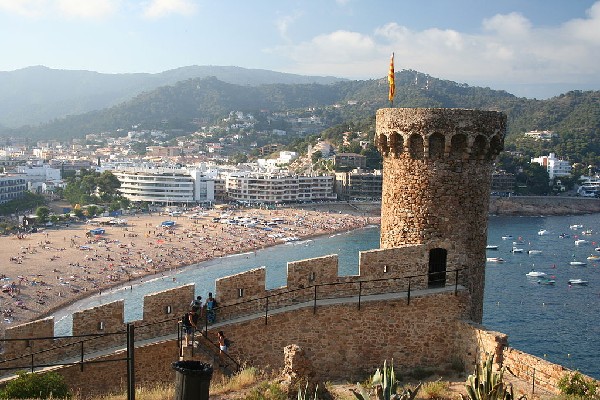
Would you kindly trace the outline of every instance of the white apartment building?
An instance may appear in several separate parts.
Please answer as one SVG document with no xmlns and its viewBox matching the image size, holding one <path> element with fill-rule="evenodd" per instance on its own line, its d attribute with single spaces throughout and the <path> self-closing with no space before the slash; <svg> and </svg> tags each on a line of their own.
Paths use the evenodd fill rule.
<svg viewBox="0 0 600 400">
<path fill-rule="evenodd" d="M 560 159 L 556 158 L 555 153 L 551 153 L 547 156 L 543 156 L 531 159 L 531 163 L 537 163 L 545 167 L 549 175 L 550 181 L 556 177 L 566 176 L 570 175 L 572 167 L 570 162 Z"/>
<path fill-rule="evenodd" d="M 199 170 L 180 170 L 160 168 L 156 169 L 132 169 L 111 171 L 121 183 L 120 192 L 123 196 L 134 202 L 147 202 L 153 204 L 162 204 L 166 205 L 177 204 L 194 204 L 202 202 L 211 202 L 215 200 L 214 177 L 206 174 Z"/>
<path fill-rule="evenodd" d="M 278 203 L 327 200 L 334 200 L 337 198 L 333 191 L 334 181 L 334 176 L 303 176 L 284 174 L 238 173 L 232 173 L 226 177 L 225 182 L 227 195 L 230 200 L 253 203 Z"/>
<path fill-rule="evenodd" d="M 23 196 L 26 190 L 26 181 L 21 177 L 17 177 L 9 175 L 0 176 L 0 204 L 19 198 Z"/>
</svg>

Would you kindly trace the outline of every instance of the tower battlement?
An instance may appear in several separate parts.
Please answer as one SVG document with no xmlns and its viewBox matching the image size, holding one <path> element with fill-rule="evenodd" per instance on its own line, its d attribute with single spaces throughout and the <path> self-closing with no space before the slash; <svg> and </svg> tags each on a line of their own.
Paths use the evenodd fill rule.
<svg viewBox="0 0 600 400">
<path fill-rule="evenodd" d="M 506 116 L 498 112 L 460 109 L 434 109 L 430 108 L 416 109 L 390 108 L 377 110 L 377 130 L 375 141 L 378 148 L 384 157 L 406 157 L 419 160 L 492 160 L 503 150 L 504 133 L 506 129 Z"/>
</svg>

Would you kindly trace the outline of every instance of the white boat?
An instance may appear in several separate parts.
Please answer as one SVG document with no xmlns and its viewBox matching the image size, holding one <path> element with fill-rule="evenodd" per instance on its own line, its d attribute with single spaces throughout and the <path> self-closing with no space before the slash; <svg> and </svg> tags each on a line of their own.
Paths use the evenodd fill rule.
<svg viewBox="0 0 600 400">
<path fill-rule="evenodd" d="M 543 252 L 540 250 L 528 250 L 528 254 L 531 255 L 535 255 L 540 254 Z"/>
<path fill-rule="evenodd" d="M 513 241 L 513 245 L 515 246 L 524 245 L 525 243 L 524 241 L 520 240 L 516 241 Z"/>
<path fill-rule="evenodd" d="M 547 275 L 546 273 L 540 271 L 536 271 L 532 270 L 526 274 L 526 276 L 531 277 L 543 277 Z"/>
<path fill-rule="evenodd" d="M 575 245 L 580 245 L 587 244 L 588 242 L 587 240 L 583 239 L 577 239 L 579 240 L 575 240 Z"/>
<path fill-rule="evenodd" d="M 600 256 L 598 255 L 591 255 L 587 257 L 587 260 L 591 261 L 595 261 L 600 260 Z"/>
<path fill-rule="evenodd" d="M 496 245 L 487 245 L 486 248 L 486 250 L 498 250 L 498 246 Z"/>
<path fill-rule="evenodd" d="M 493 262 L 500 263 L 504 262 L 504 259 L 503 259 L 499 257 L 493 257 L 485 259 L 487 260 L 485 261 L 489 262 Z"/>
<path fill-rule="evenodd" d="M 569 285 L 587 285 L 589 282 L 585 280 L 579 279 L 569 279 L 568 281 Z"/>
<path fill-rule="evenodd" d="M 581 234 L 584 235 L 592 235 L 593 233 L 594 232 L 590 229 L 584 231 L 582 231 Z"/>
<path fill-rule="evenodd" d="M 570 229 L 574 230 L 583 228 L 583 225 L 579 224 L 572 224 L 574 225 L 570 225 Z"/>
<path fill-rule="evenodd" d="M 587 265 L 587 263 L 579 261 L 571 261 L 569 264 L 573 266 L 583 266 Z"/>
<path fill-rule="evenodd" d="M 538 231 L 538 235 L 545 235 L 549 234 L 549 231 L 545 230 L 546 229 L 542 229 Z"/>
<path fill-rule="evenodd" d="M 501 239 L 506 240 L 513 239 L 513 236 L 511 235 L 506 235 L 501 237 L 503 238 Z"/>
<path fill-rule="evenodd" d="M 513 253 L 523 253 L 524 249 L 522 248 L 513 247 L 511 251 Z"/>
</svg>

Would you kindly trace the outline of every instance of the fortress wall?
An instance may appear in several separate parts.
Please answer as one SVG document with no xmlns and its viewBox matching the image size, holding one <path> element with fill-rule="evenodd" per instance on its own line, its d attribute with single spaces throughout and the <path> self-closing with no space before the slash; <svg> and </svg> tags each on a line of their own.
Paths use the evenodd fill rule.
<svg viewBox="0 0 600 400">
<path fill-rule="evenodd" d="M 102 334 L 109 332 L 115 332 L 127 330 L 124 322 L 124 301 L 121 300 L 73 313 L 73 335 Z M 78 340 L 86 340 L 85 347 L 87 351 L 91 351 L 123 344 L 126 342 L 126 335 L 111 335 L 107 336 L 87 339 L 82 337 Z"/>
<path fill-rule="evenodd" d="M 327 380 L 340 379 L 350 380 L 361 379 L 370 374 L 385 360 L 393 360 L 398 371 L 408 370 L 412 368 L 450 365 L 455 354 L 453 334 L 455 319 L 464 319 L 468 314 L 468 292 L 462 291 L 456 296 L 451 292 L 412 297 L 410 305 L 406 305 L 406 299 L 389 299 L 381 301 L 364 301 L 359 311 L 357 304 L 342 304 L 326 306 L 318 306 L 314 315 L 312 306 L 295 311 L 270 315 L 266 326 L 262 318 L 240 323 L 222 328 L 234 342 L 229 354 L 258 366 L 279 369 L 283 367 L 283 348 L 290 344 L 296 344 L 303 348 L 314 367 L 319 379 Z"/>
<path fill-rule="evenodd" d="M 326 256 L 303 260 L 288 262 L 287 267 L 287 289 L 289 290 L 327 283 L 336 282 L 338 279 L 338 255 L 328 255 Z"/>
<path fill-rule="evenodd" d="M 318 306 L 315 315 L 312 307 L 271 315 L 266 326 L 263 318 L 220 327 L 233 342 L 229 355 L 251 365 L 274 370 L 282 369 L 284 361 L 284 347 L 290 344 L 297 344 L 304 349 L 314 368 L 318 379 L 323 381 L 336 379 L 361 380 L 368 376 L 386 360 L 394 360 L 395 369 L 400 372 L 419 367 L 434 367 L 442 369 L 450 365 L 456 352 L 453 336 L 456 319 L 464 319 L 468 314 L 468 293 L 463 290 L 457 295 L 447 292 L 412 298 L 409 306 L 404 299 L 373 301 L 363 301 L 360 311 L 355 304 Z M 106 393 L 124 389 L 126 385 L 126 361 L 117 361 L 85 365 L 82 372 L 79 365 L 57 368 L 57 372 L 63 375 L 71 388 L 82 391 L 84 396 L 94 393 Z M 161 383 L 173 383 L 176 379 L 170 363 L 178 360 L 178 351 L 176 339 L 135 348 L 136 384 L 141 385 L 151 385 Z M 113 360 L 126 357 L 122 351 L 98 359 Z M 208 334 L 211 339 L 216 335 L 216 329 L 210 329 Z M 220 373 L 217 367 L 213 379 Z"/>
<path fill-rule="evenodd" d="M 43 319 L 7 328 L 5 332 L 5 339 L 15 339 L 35 337 L 54 337 L 54 318 L 49 317 Z M 4 351 L 1 358 L 6 360 L 21 356 L 25 354 L 31 354 L 42 350 L 54 346 L 54 340 L 49 339 L 47 340 L 32 341 L 26 340 L 20 340 L 3 342 Z M 22 359 L 3 366 L 8 367 L 15 365 L 22 365 L 25 361 Z"/>
<path fill-rule="evenodd" d="M 494 363 L 498 369 L 502 365 L 503 357 L 503 351 L 508 344 L 508 336 L 503 333 L 488 330 L 484 327 L 470 321 L 457 321 L 456 338 L 457 339 L 456 346 L 459 350 L 460 360 L 468 373 L 472 373 L 482 360 L 486 360 L 488 354 L 494 354 Z"/>
<path fill-rule="evenodd" d="M 567 373 L 573 372 L 562 366 L 512 348 L 506 347 L 503 352 L 504 366 L 513 374 L 525 381 L 530 382 L 533 386 L 533 381 L 535 378 L 535 387 L 540 387 L 552 393 L 559 393 L 557 386 L 558 381 Z M 595 379 L 584 375 L 588 379 Z"/>
<path fill-rule="evenodd" d="M 143 319 L 136 322 L 136 326 L 140 327 L 136 332 L 136 337 L 143 338 L 148 338 L 175 333 L 177 321 L 189 310 L 190 303 L 194 299 L 195 289 L 194 283 L 186 285 L 154 293 L 144 296 L 143 307 Z M 144 324 L 153 324 L 143 328 Z M 157 323 L 161 321 L 165 321 L 162 323 Z"/>
<path fill-rule="evenodd" d="M 267 295 L 266 286 L 266 271 L 265 267 L 257 268 L 231 276 L 220 278 L 216 280 L 216 292 L 218 311 L 218 315 L 222 318 L 230 318 L 234 316 L 256 312 L 264 311 L 264 301 L 256 301 L 243 304 L 238 304 L 250 300 L 262 298 Z"/>
<path fill-rule="evenodd" d="M 428 273 L 428 256 L 425 252 L 425 245 L 405 245 L 400 247 L 385 249 L 377 249 L 360 252 L 359 265 L 359 271 L 360 279 L 367 280 L 398 278 L 421 275 L 421 276 L 411 279 L 411 289 L 423 288 L 427 288 L 427 277 L 423 275 Z M 408 290 L 408 279 L 399 279 L 390 282 L 399 290 Z M 384 285 L 390 283 L 384 282 L 380 282 L 378 286 Z"/>
</svg>

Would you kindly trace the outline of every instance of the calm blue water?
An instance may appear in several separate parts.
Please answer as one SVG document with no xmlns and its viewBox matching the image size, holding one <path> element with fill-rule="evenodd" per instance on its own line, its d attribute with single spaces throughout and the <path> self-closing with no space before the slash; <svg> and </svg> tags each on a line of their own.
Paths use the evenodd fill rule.
<svg viewBox="0 0 600 400">
<path fill-rule="evenodd" d="M 582 236 L 583 229 L 600 230 L 600 214 L 582 216 L 548 217 L 489 217 L 488 243 L 499 246 L 498 251 L 488 251 L 488 257 L 502 257 L 505 263 L 487 263 L 483 323 L 487 328 L 508 334 L 511 346 L 557 363 L 573 368 L 600 379 L 600 312 L 600 263 L 586 260 L 600 244 L 600 233 Z M 141 319 L 142 313 L 140 305 L 144 295 L 189 283 L 195 283 L 197 294 L 203 295 L 215 289 L 214 279 L 262 266 L 267 266 L 267 288 L 273 288 L 285 285 L 287 262 L 331 254 L 338 254 L 340 259 L 339 275 L 350 275 L 358 273 L 358 251 L 379 248 L 379 226 L 343 234 L 269 248 L 256 252 L 218 259 L 180 270 L 172 275 L 146 278 L 144 282 L 91 297 L 55 314 L 57 335 L 70 333 L 72 312 L 121 299 L 125 300 L 126 321 Z M 540 285 L 537 280 L 525 276 L 532 269 L 545 272 L 556 281 L 555 285 Z M 524 242 L 522 254 L 512 253 L 513 241 L 521 237 Z M 588 286 L 569 286 L 567 281 L 573 277 L 590 281 Z M 578 246 L 574 245 L 575 236 L 588 240 L 588 244 Z M 584 267 L 569 266 L 571 260 L 588 262 Z M 581 224 L 585 227 L 573 231 L 568 227 L 574 224 Z M 541 254 L 527 255 L 529 249 L 542 250 Z M 562 239 L 557 236 L 562 232 L 571 234 L 571 238 Z M 537 235 L 540 229 L 548 230 L 548 235 Z M 514 240 L 502 240 L 504 235 L 512 235 Z"/>
</svg>

